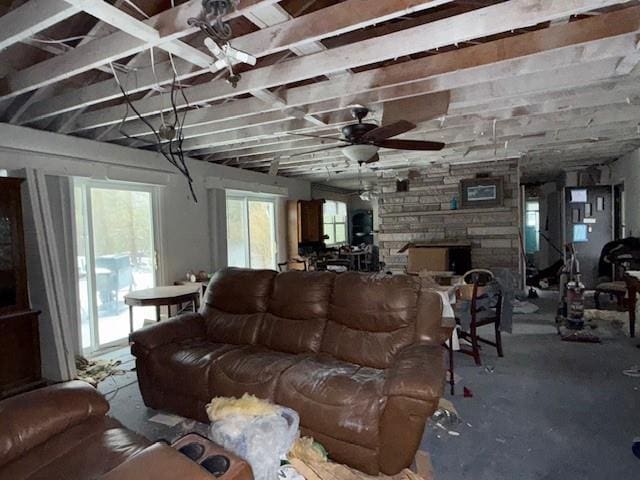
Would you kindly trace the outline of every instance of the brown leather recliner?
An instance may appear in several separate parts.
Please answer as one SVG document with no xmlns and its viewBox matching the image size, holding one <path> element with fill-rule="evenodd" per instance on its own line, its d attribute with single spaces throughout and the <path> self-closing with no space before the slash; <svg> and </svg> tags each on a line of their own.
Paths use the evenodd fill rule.
<svg viewBox="0 0 640 480">
<path fill-rule="evenodd" d="M 167 445 L 154 444 L 125 428 L 117 421 L 105 415 L 109 409 L 108 403 L 94 388 L 84 382 L 74 381 L 45 388 L 6 399 L 0 402 L 0 480 L 204 480 L 215 478 L 197 464 L 191 461 Z"/>
<path fill-rule="evenodd" d="M 228 268 L 218 272 L 211 281 L 199 312 L 187 314 L 141 329 L 131 335 L 140 386 L 145 403 L 152 408 L 163 409 L 206 422 L 205 404 L 214 396 L 240 396 L 246 392 L 295 409 L 300 414 L 302 434 L 313 436 L 326 447 L 331 458 L 369 473 L 393 474 L 410 465 L 420 442 L 427 419 L 434 411 L 443 392 L 445 373 L 442 344 L 452 329 L 442 326 L 442 303 L 440 295 L 422 287 L 419 278 L 407 276 L 376 276 L 351 272 L 338 275 L 326 272 L 277 272 Z"/>
</svg>

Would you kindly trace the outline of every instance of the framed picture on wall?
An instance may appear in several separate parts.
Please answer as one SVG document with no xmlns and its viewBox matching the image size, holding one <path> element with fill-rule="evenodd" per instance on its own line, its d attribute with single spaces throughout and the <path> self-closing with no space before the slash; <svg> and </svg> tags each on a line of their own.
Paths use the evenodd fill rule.
<svg viewBox="0 0 640 480">
<path fill-rule="evenodd" d="M 503 205 L 503 177 L 490 177 L 488 178 L 466 179 L 460 181 L 460 208 L 477 208 L 498 207 Z"/>
</svg>

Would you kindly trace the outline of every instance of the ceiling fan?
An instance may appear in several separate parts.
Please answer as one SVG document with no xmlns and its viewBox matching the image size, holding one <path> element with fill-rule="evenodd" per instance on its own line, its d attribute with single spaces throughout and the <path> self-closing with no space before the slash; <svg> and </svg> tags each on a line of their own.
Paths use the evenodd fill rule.
<svg viewBox="0 0 640 480">
<path fill-rule="evenodd" d="M 378 152 L 380 148 L 400 150 L 425 151 L 438 151 L 444 148 L 445 144 L 441 142 L 395 139 L 391 138 L 406 133 L 416 128 L 415 124 L 407 120 L 401 120 L 385 125 L 379 126 L 374 123 L 363 122 L 369 113 L 369 108 L 359 106 L 352 109 L 352 114 L 359 122 L 344 126 L 341 130 L 343 137 L 330 137 L 296 133 L 289 133 L 295 135 L 344 142 L 345 144 L 323 148 L 291 155 L 292 157 L 336 149 L 340 149 L 348 159 L 359 164 L 376 162 L 380 159 Z"/>
</svg>

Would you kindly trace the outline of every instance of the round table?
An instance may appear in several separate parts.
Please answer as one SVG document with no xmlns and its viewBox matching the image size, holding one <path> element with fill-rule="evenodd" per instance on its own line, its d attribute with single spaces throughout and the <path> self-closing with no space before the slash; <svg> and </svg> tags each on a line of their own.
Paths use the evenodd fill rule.
<svg viewBox="0 0 640 480">
<path fill-rule="evenodd" d="M 160 306 L 167 306 L 169 317 L 172 304 L 173 305 L 179 306 L 185 303 L 192 302 L 194 313 L 200 300 L 201 290 L 200 285 L 192 286 L 165 286 L 142 290 L 133 291 L 124 296 L 124 303 L 129 306 L 130 331 L 133 332 L 133 306 L 156 306 L 156 321 L 160 321 Z"/>
</svg>

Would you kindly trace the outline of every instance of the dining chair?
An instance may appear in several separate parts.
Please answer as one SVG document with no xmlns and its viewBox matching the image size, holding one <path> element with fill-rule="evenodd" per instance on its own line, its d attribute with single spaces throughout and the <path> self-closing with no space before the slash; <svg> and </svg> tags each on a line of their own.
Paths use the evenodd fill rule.
<svg viewBox="0 0 640 480">
<path fill-rule="evenodd" d="M 293 258 L 295 259 L 290 259 L 285 262 L 279 263 L 277 265 L 279 272 L 287 271 L 292 269 L 291 267 L 296 266 L 302 266 L 303 271 L 307 271 L 308 269 L 307 261 L 304 259 L 299 259 Z M 300 268 L 293 268 L 293 269 L 298 270 Z"/>
<path fill-rule="evenodd" d="M 495 296 L 496 301 L 495 306 L 480 305 L 479 297 L 485 294 L 481 289 L 485 286 L 476 280 L 473 284 L 471 298 L 469 304 L 470 323 L 468 332 L 462 328 L 459 331 L 460 338 L 467 340 L 471 343 L 470 347 L 460 345 L 460 351 L 473 357 L 475 362 L 478 366 L 482 364 L 480 356 L 480 343 L 488 344 L 496 348 L 499 357 L 504 357 L 501 337 L 500 324 L 502 313 L 502 293 L 498 292 Z M 488 325 L 493 325 L 495 332 L 495 342 L 482 337 L 478 333 L 478 328 Z M 457 316 L 456 320 L 459 325 L 461 325 L 460 319 Z"/>
</svg>

